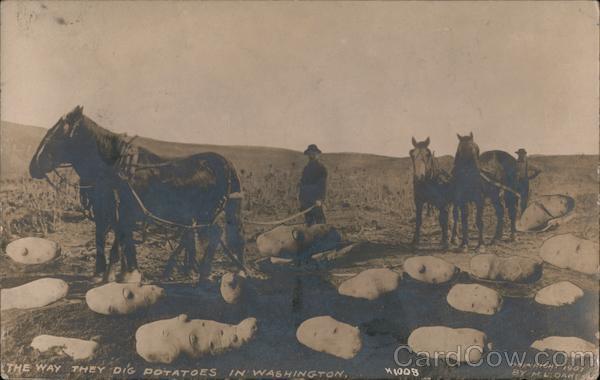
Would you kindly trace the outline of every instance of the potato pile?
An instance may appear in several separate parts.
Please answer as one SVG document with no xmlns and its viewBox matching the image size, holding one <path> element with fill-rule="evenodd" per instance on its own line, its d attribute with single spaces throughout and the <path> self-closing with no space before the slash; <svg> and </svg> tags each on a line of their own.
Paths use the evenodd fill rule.
<svg viewBox="0 0 600 380">
<path fill-rule="evenodd" d="M 152 285 L 142 285 L 138 283 L 117 283 L 113 282 L 89 290 L 85 296 L 88 307 L 93 311 L 100 314 L 109 315 L 122 315 L 132 313 L 139 309 L 151 306 L 164 296 L 164 290 L 158 286 Z"/>
<path fill-rule="evenodd" d="M 231 325 L 214 321 L 197 319 L 189 320 L 186 314 L 174 318 L 152 322 L 141 326 L 135 333 L 137 353 L 148 362 L 169 364 L 176 360 L 182 353 L 192 358 L 197 358 L 208 355 L 216 355 L 242 346 L 254 337 L 257 331 L 257 322 L 255 318 L 248 318 L 242 321 L 237 325 Z"/>
<path fill-rule="evenodd" d="M 408 273 L 410 277 L 416 280 L 432 284 L 437 284 L 446 282 L 453 278 L 458 271 L 458 268 L 452 264 L 442 259 L 432 256 L 417 256 L 408 258 L 404 261 L 403 268 L 406 273 Z"/>
<path fill-rule="evenodd" d="M 502 297 L 494 290 L 478 284 L 455 284 L 450 290 L 447 296 L 447 302 L 454 308 L 461 311 L 470 312 L 487 315 L 492 315 L 501 309 L 502 301 Z"/>
<path fill-rule="evenodd" d="M 494 254 L 481 254 L 473 257 L 470 262 L 470 273 L 477 278 L 495 281 L 507 281 L 520 283 L 529 282 L 538 278 L 541 274 L 542 268 L 541 263 L 534 260 L 518 256 L 500 257 Z"/>
<path fill-rule="evenodd" d="M 379 269 L 370 269 L 363 271 L 357 275 L 345 281 L 339 286 L 338 291 L 339 294 L 356 298 L 361 298 L 369 300 L 375 300 L 384 294 L 395 290 L 398 288 L 401 277 L 399 274 L 389 269 L 383 268 Z"/>
<path fill-rule="evenodd" d="M 68 356 L 75 360 L 88 359 L 92 357 L 98 347 L 98 343 L 91 340 L 84 340 L 80 339 L 48 335 L 39 335 L 34 338 L 30 346 L 35 349 L 41 352 L 54 351 L 58 351 L 60 354 Z"/>
<path fill-rule="evenodd" d="M 546 196 L 541 196 L 529 204 L 517 222 L 516 225 L 517 230 L 522 232 L 531 231 L 538 231 L 547 227 L 550 221 L 564 216 L 573 210 L 574 206 L 574 202 L 573 198 L 563 195 L 544 195 Z"/>
<path fill-rule="evenodd" d="M 299 342 L 308 347 L 316 351 L 323 352 L 344 359 L 352 359 L 360 350 L 362 346 L 362 342 L 358 328 L 336 320 L 329 316 L 319 316 L 304 321 L 297 329 L 296 336 Z"/>
<path fill-rule="evenodd" d="M 28 237 L 16 240 L 10 243 L 6 247 L 6 254 L 13 260 L 18 263 L 27 265 L 47 263 L 57 258 L 61 252 L 60 246 L 54 241 L 36 237 Z"/>
<path fill-rule="evenodd" d="M 584 295 L 583 290 L 568 281 L 562 281 L 550 285 L 539 290 L 535 296 L 535 301 L 541 304 L 551 306 L 556 306 L 569 305 L 574 303 Z"/>
<path fill-rule="evenodd" d="M 478 362 L 481 358 L 487 346 L 487 338 L 486 334 L 478 330 L 469 328 L 451 328 L 443 326 L 430 326 L 426 327 L 420 327 L 412 331 L 408 339 L 408 344 L 414 353 L 426 353 L 432 358 L 439 353 L 438 358 L 444 358 L 453 359 L 461 363 L 465 362 L 474 363 Z"/>
<path fill-rule="evenodd" d="M 63 280 L 51 278 L 42 278 L 17 287 L 4 289 L 0 290 L 0 310 L 5 310 L 14 308 L 21 309 L 25 309 L 42 307 L 50 304 L 63 298 L 67 295 L 69 288 L 68 284 Z"/>
<path fill-rule="evenodd" d="M 540 256 L 544 261 L 557 267 L 569 269 L 587 274 L 594 274 L 599 272 L 599 248 L 598 243 L 590 240 L 579 238 L 569 233 L 554 236 L 546 240 L 540 248 Z"/>
</svg>

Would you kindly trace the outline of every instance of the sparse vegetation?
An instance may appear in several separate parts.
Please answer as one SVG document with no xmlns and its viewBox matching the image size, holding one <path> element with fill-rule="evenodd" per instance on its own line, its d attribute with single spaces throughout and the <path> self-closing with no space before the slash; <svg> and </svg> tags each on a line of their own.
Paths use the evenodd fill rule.
<svg viewBox="0 0 600 380">
<path fill-rule="evenodd" d="M 25 178 L 11 180 L 2 180 L 2 190 L 0 194 L 0 211 L 1 215 L 0 226 L 2 233 L 1 247 L 5 245 L 5 239 L 12 236 L 23 236 L 34 235 L 45 236 L 49 233 L 57 231 L 63 221 L 64 216 L 70 213 L 81 211 L 77 189 L 67 185 L 60 186 L 60 193 L 56 191 L 46 183 Z"/>
</svg>

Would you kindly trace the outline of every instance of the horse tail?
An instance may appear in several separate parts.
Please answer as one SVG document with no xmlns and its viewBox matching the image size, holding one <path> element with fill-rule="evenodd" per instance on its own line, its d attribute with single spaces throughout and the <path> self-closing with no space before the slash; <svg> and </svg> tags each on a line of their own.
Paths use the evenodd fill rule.
<svg viewBox="0 0 600 380">
<path fill-rule="evenodd" d="M 243 196 L 240 181 L 237 172 L 232 164 L 228 162 L 226 167 L 228 179 L 228 192 L 225 207 L 225 226 L 226 242 L 229 249 L 237 258 L 242 265 L 244 262 L 244 249 L 245 243 L 243 231 L 243 224 L 241 215 L 242 209 Z"/>
</svg>

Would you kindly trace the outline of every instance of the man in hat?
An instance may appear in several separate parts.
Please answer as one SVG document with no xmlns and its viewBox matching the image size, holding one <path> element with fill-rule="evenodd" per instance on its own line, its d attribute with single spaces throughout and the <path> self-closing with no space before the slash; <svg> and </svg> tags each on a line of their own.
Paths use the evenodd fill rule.
<svg viewBox="0 0 600 380">
<path fill-rule="evenodd" d="M 518 155 L 517 162 L 517 174 L 518 190 L 521 196 L 520 205 L 521 213 L 525 210 L 528 204 L 529 190 L 529 181 L 534 178 L 538 176 L 542 171 L 528 164 L 527 153 L 525 149 L 521 148 L 514 152 Z"/>
<path fill-rule="evenodd" d="M 326 193 L 327 169 L 319 160 L 321 152 L 315 144 L 311 144 L 303 153 L 308 156 L 309 161 L 304 168 L 299 186 L 299 199 L 301 211 L 314 205 L 317 206 L 305 214 L 305 223 L 309 226 L 315 224 L 325 224 L 326 221 L 321 202 L 325 201 Z"/>
</svg>

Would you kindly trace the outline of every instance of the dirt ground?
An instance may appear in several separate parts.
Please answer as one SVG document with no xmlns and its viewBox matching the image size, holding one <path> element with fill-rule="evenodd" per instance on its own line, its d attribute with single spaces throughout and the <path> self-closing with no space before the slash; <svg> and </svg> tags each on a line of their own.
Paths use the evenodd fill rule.
<svg viewBox="0 0 600 380">
<path fill-rule="evenodd" d="M 598 318 L 598 277 L 557 268 L 544 264 L 542 277 L 536 283 L 523 285 L 490 283 L 484 285 L 497 289 L 505 298 L 502 310 L 491 317 L 459 312 L 448 306 L 445 297 L 450 287 L 457 282 L 475 282 L 466 272 L 474 250 L 460 252 L 454 248 L 442 251 L 438 246 L 439 234 L 435 212 L 424 218 L 422 245 L 418 251 L 408 244 L 412 239 L 414 215 L 391 209 L 346 206 L 337 201 L 327 211 L 328 222 L 337 227 L 348 242 L 359 243 L 345 255 L 328 263 L 301 269 L 260 265 L 255 245 L 256 236 L 265 228 L 246 224 L 247 262 L 263 273 L 263 278 L 249 280 L 247 297 L 238 305 L 228 305 L 220 297 L 218 284 L 221 274 L 234 269 L 222 253 L 217 254 L 210 283 L 195 288 L 186 276 L 178 273 L 173 281 L 163 281 L 160 276 L 169 254 L 163 236 L 152 234 L 138 249 L 139 264 L 147 281 L 165 286 L 167 297 L 149 310 L 126 316 L 105 316 L 93 313 L 86 305 L 84 297 L 87 290 L 94 286 L 90 281 L 94 263 L 93 225 L 75 210 L 60 214 L 61 221 L 48 231 L 33 233 L 59 242 L 62 247 L 62 257 L 47 265 L 24 267 L 14 263 L 5 255 L 0 256 L 0 288 L 13 287 L 41 277 L 63 278 L 70 286 L 68 298 L 40 309 L 1 311 L 1 346 L 2 370 L 8 377 L 104 378 L 114 374 L 121 375 L 115 367 L 132 368 L 131 377 L 168 377 L 166 370 L 216 368 L 217 377 L 229 376 L 231 370 L 300 370 L 343 371 L 343 376 L 362 377 L 396 377 L 385 370 L 396 367 L 393 354 L 398 346 L 405 343 L 410 332 L 419 326 L 442 325 L 453 327 L 472 327 L 484 331 L 497 350 L 531 352 L 529 346 L 533 341 L 551 335 L 576 336 L 597 344 Z M 173 317 L 185 313 L 190 317 L 236 323 L 247 317 L 256 317 L 259 322 L 259 331 L 255 340 L 238 350 L 221 355 L 193 360 L 182 358 L 170 366 L 148 364 L 136 354 L 134 334 L 138 327 L 151 321 Z M 575 218 L 554 230 L 541 233 L 519 233 L 515 242 L 503 241 L 496 245 L 486 245 L 485 252 L 502 256 L 515 255 L 536 258 L 543 240 L 557 234 L 571 232 L 578 236 L 598 241 L 597 179 L 573 180 L 568 173 L 569 161 L 554 161 L 544 169 L 558 173 L 535 182 L 534 194 L 565 193 L 576 199 Z M 454 263 L 463 271 L 450 283 L 435 286 L 418 284 L 405 275 L 398 290 L 375 301 L 351 299 L 337 294 L 338 283 L 365 269 L 385 267 L 401 272 L 404 259 L 417 255 L 433 255 Z M 304 319 L 320 315 L 331 315 L 339 320 L 360 327 L 364 347 L 353 360 L 345 360 L 313 351 L 301 345 L 295 337 L 296 328 Z M 52 354 L 40 354 L 28 346 L 39 333 L 97 340 L 101 346 L 96 356 L 88 361 L 78 362 Z M 536 290 L 560 280 L 568 280 L 585 290 L 585 297 L 570 307 L 553 308 L 539 305 L 532 301 Z M 469 368 L 444 365 L 418 368 L 420 376 L 482 377 L 514 377 L 511 366 Z M 38 371 L 7 373 L 8 364 L 55 364 L 63 366 L 59 374 Z M 486 242 L 490 240 L 495 223 L 489 204 L 485 212 Z M 5 183 L 2 190 L 4 208 L 20 189 Z M 107 367 L 100 373 L 71 372 L 74 365 Z M 244 216 L 249 219 L 271 220 L 281 215 L 248 211 Z M 269 373 L 245 372 L 246 377 L 272 377 Z"/>
</svg>

